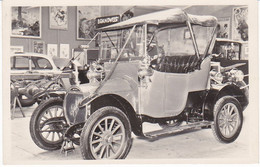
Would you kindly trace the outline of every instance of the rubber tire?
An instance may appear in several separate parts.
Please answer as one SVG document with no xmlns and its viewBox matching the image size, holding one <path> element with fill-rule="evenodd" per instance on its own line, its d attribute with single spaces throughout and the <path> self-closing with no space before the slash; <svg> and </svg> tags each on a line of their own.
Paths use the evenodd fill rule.
<svg viewBox="0 0 260 167">
<path fill-rule="evenodd" d="M 215 137 L 219 142 L 224 143 L 230 143 L 235 141 L 239 135 L 241 131 L 243 122 L 243 117 L 242 108 L 238 100 L 235 98 L 231 96 L 224 96 L 217 100 L 217 101 L 214 107 L 214 125 L 211 126 L 213 133 Z M 223 106 L 228 103 L 232 103 L 236 106 L 238 110 L 241 123 L 240 124 L 236 132 L 232 137 L 228 138 L 224 137 L 221 133 L 218 124 L 217 117 Z"/>
<path fill-rule="evenodd" d="M 18 97 L 22 107 L 29 107 L 33 105 L 36 101 L 35 99 L 28 99 L 30 98 L 26 99 L 22 99 L 22 95 L 20 94 Z"/>
<path fill-rule="evenodd" d="M 82 130 L 80 140 L 80 148 L 83 159 L 87 160 L 88 159 L 95 159 L 90 150 L 91 150 L 89 143 L 90 143 L 90 133 L 95 123 L 107 116 L 114 116 L 120 119 L 122 122 L 125 128 L 126 136 L 126 143 L 125 141 L 126 146 L 123 151 L 116 159 L 125 159 L 127 156 L 130 150 L 132 145 L 131 132 L 131 128 L 129 120 L 127 116 L 119 109 L 115 107 L 111 106 L 106 106 L 95 111 L 87 120 Z"/>
<path fill-rule="evenodd" d="M 50 107 L 54 105 L 59 105 L 63 107 L 63 100 L 60 98 L 52 98 L 45 101 L 43 101 L 34 111 L 31 117 L 30 122 L 30 134 L 32 139 L 36 145 L 42 149 L 51 151 L 52 150 L 56 150 L 60 149 L 63 141 L 62 141 L 57 144 L 51 144 L 44 141 L 39 134 L 36 129 L 37 129 L 37 125 L 36 125 L 38 121 L 40 114 Z"/>
</svg>

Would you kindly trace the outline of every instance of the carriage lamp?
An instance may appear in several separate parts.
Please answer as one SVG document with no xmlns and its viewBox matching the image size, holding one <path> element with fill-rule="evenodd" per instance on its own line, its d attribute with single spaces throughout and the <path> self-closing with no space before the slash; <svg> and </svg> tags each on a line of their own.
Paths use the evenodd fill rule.
<svg viewBox="0 0 260 167">
<path fill-rule="evenodd" d="M 101 81 L 103 78 L 104 80 L 105 74 L 103 66 L 99 65 L 101 64 L 93 63 L 90 67 L 90 68 L 86 75 L 87 75 L 87 77 L 90 81 L 90 83 L 95 82 Z"/>
<path fill-rule="evenodd" d="M 233 80 L 237 81 L 235 82 L 242 81 L 243 81 L 244 77 L 244 73 L 240 70 L 236 69 L 232 69 L 230 72 L 231 78 L 233 78 Z"/>
</svg>

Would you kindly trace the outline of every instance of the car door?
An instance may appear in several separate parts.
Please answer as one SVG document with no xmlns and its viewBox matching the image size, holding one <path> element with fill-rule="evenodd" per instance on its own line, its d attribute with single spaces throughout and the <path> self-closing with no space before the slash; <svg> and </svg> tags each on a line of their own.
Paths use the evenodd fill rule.
<svg viewBox="0 0 260 167">
<path fill-rule="evenodd" d="M 60 70 L 59 72 L 48 59 L 43 57 L 36 57 L 36 56 L 31 58 L 32 66 L 32 74 L 33 74 L 41 76 L 54 76 L 56 74 L 60 74 Z"/>
<path fill-rule="evenodd" d="M 31 77 L 31 72 L 30 57 L 28 56 L 14 56 L 10 58 L 11 62 L 11 79 L 30 79 Z"/>
</svg>

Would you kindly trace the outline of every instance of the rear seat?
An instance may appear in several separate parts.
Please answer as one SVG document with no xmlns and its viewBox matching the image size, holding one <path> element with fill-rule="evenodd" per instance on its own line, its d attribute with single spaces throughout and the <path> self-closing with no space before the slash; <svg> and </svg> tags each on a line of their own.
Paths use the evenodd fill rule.
<svg viewBox="0 0 260 167">
<path fill-rule="evenodd" d="M 198 60 L 197 56 L 193 55 L 189 55 L 191 56 L 167 56 L 163 57 L 159 63 L 155 65 L 155 70 L 162 72 L 173 73 L 186 73 L 191 72 L 198 68 Z"/>
</svg>

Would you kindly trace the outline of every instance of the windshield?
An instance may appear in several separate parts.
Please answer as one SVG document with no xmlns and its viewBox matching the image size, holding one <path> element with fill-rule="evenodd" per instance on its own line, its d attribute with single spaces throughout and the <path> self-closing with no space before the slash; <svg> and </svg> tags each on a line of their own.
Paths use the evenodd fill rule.
<svg viewBox="0 0 260 167">
<path fill-rule="evenodd" d="M 154 38 L 157 44 L 157 48 L 162 51 L 165 55 L 166 56 L 174 56 L 191 55 L 195 55 L 195 51 L 190 33 L 190 32 L 187 27 L 180 27 L 178 28 L 171 28 L 163 29 L 157 32 Z M 213 28 L 211 27 L 205 27 L 193 25 L 192 27 L 194 32 L 196 41 L 198 46 L 199 54 L 203 54 L 205 52 L 207 45 L 210 40 L 211 35 Z"/>
<path fill-rule="evenodd" d="M 144 30 L 143 26 L 137 26 L 134 31 L 130 37 L 128 42 L 126 43 L 127 39 L 129 36 L 131 29 L 132 28 L 114 31 L 102 32 L 101 34 L 100 53 L 99 58 L 104 60 L 105 59 L 115 59 L 123 48 L 124 45 L 127 44 L 126 45 L 119 60 L 123 60 L 126 58 L 136 58 L 141 57 L 144 49 Z"/>
</svg>

